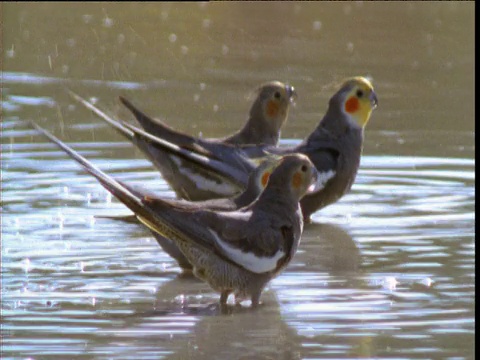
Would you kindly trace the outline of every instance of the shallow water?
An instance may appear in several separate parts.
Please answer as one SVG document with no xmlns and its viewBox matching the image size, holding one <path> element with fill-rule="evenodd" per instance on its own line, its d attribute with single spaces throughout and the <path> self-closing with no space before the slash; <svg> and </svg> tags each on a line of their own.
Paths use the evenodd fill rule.
<svg viewBox="0 0 480 360">
<path fill-rule="evenodd" d="M 4 63 L 2 113 L 2 357 L 7 358 L 100 358 L 303 359 L 348 357 L 474 359 L 475 244 L 474 239 L 474 201 L 473 4 L 398 3 L 393 5 L 368 3 L 252 5 L 92 4 L 5 4 Z M 359 74 L 372 76 L 380 103 L 367 127 L 361 167 L 352 191 L 338 202 L 313 215 L 313 224 L 306 226 L 299 251 L 285 272 L 270 283 L 259 309 L 235 308 L 223 315 L 216 304 L 219 296 L 199 281 L 179 276 L 179 269 L 142 227 L 96 217 L 129 212 L 75 163 L 29 128 L 27 121 L 32 119 L 50 130 L 112 176 L 170 197 L 174 195 L 147 160 L 103 123 L 68 97 L 63 86 L 98 100 L 98 106 L 125 119 L 130 118 L 115 100 L 118 95 L 126 95 L 147 112 L 161 116 L 175 127 L 207 136 L 223 135 L 239 128 L 249 104 L 248 93 L 263 81 L 277 79 L 292 83 L 300 95 L 283 132 L 282 144 L 296 143 L 318 123 L 339 78 Z"/>
</svg>

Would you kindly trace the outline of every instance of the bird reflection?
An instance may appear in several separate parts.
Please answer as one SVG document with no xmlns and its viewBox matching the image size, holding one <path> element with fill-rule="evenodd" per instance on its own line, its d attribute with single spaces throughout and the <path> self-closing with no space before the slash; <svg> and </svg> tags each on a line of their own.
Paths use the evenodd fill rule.
<svg viewBox="0 0 480 360">
<path fill-rule="evenodd" d="M 287 325 L 280 310 L 280 305 L 274 290 L 269 289 L 264 292 L 260 306 L 254 309 L 245 306 L 229 305 L 226 309 L 221 306 L 207 285 L 193 279 L 179 276 L 164 284 L 158 291 L 154 310 L 134 314 L 124 318 L 123 328 L 127 328 L 135 333 L 155 330 L 161 332 L 156 338 L 157 346 L 161 347 L 165 346 L 165 350 L 174 351 L 164 359 L 241 359 L 267 359 L 301 359 L 301 338 L 296 331 Z M 145 342 L 145 346 L 151 346 L 155 336 L 149 336 L 138 341 Z M 174 336 L 168 336 L 168 331 L 176 330 L 182 333 Z M 197 296 L 199 291 L 210 291 L 204 296 Z M 180 292 L 186 301 L 178 300 Z M 168 338 L 168 344 L 162 344 Z M 159 330 L 167 328 L 165 332 Z"/>
<path fill-rule="evenodd" d="M 136 346 L 160 352 L 167 359 L 219 359 L 223 358 L 262 359 L 301 359 L 309 350 L 301 345 L 306 341 L 304 336 L 298 334 L 294 326 L 288 324 L 292 317 L 289 307 L 296 300 L 289 298 L 280 302 L 276 292 L 283 289 L 274 285 L 263 294 L 260 306 L 256 309 L 231 303 L 224 307 L 219 304 L 216 295 L 206 284 L 187 274 L 180 274 L 159 286 L 152 306 L 140 305 L 138 309 L 132 308 L 133 314 L 120 316 L 118 324 L 120 329 L 128 329 L 124 339 L 128 343 L 128 334 L 134 335 Z M 286 272 L 292 278 L 299 277 L 299 284 L 306 284 L 300 277 L 305 270 L 310 273 L 325 272 L 356 272 L 360 263 L 359 251 L 349 233 L 339 226 L 328 224 L 312 224 L 306 226 L 299 252 Z M 297 273 L 296 268 L 301 268 L 302 273 Z"/>
<path fill-rule="evenodd" d="M 301 339 L 292 328 L 287 325 L 280 310 L 280 306 L 274 291 L 264 292 L 264 304 L 255 310 L 244 308 L 248 311 L 235 312 L 227 316 L 206 316 L 201 318 L 192 329 L 192 338 L 184 339 L 174 346 L 177 350 L 166 359 L 180 359 L 184 358 L 207 359 L 301 359 Z"/>
<path fill-rule="evenodd" d="M 358 270 L 361 263 L 361 259 L 360 252 L 350 234 L 343 228 L 336 225 L 325 223 L 321 224 L 317 223 L 310 223 L 305 226 L 301 242 L 296 256 L 298 260 L 303 262 L 309 271 L 328 271 L 334 274 L 340 272 L 351 271 L 353 272 Z"/>
</svg>

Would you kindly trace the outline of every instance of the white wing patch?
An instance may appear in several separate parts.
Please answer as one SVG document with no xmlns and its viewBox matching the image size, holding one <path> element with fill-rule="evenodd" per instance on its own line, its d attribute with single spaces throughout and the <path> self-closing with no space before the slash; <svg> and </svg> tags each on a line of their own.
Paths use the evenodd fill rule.
<svg viewBox="0 0 480 360">
<path fill-rule="evenodd" d="M 218 234 L 214 230 L 209 229 L 209 230 L 213 236 L 215 241 L 220 247 L 223 251 L 230 259 L 243 267 L 248 270 L 255 273 L 264 273 L 276 269 L 278 260 L 285 256 L 285 252 L 280 250 L 277 251 L 273 257 L 259 257 L 251 253 L 246 253 L 239 249 L 233 247 L 219 238 Z"/>
<path fill-rule="evenodd" d="M 226 196 L 231 196 L 239 191 L 238 189 L 228 183 L 220 183 L 220 184 L 213 180 L 210 180 L 203 176 L 198 174 L 193 171 L 188 167 L 182 165 L 182 161 L 176 156 L 170 155 L 172 161 L 177 165 L 179 172 L 188 177 L 191 181 L 195 183 L 198 189 L 212 192 Z"/>
<path fill-rule="evenodd" d="M 330 171 L 322 172 L 318 172 L 316 182 L 311 185 L 308 190 L 309 193 L 312 193 L 320 191 L 324 189 L 327 182 L 336 175 L 336 171 L 332 170 L 328 170 Z"/>
</svg>

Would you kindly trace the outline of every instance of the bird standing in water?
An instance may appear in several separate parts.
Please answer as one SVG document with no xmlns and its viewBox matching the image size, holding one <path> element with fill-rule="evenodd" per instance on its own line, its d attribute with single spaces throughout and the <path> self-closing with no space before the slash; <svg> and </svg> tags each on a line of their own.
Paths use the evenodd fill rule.
<svg viewBox="0 0 480 360">
<path fill-rule="evenodd" d="M 277 81 L 271 81 L 260 86 L 256 91 L 256 97 L 250 109 L 246 123 L 240 130 L 231 135 L 221 138 L 205 139 L 189 135 L 171 128 L 159 119 L 152 118 L 142 112 L 124 97 L 120 97 L 121 102 L 130 110 L 147 133 L 159 139 L 183 150 L 214 158 L 218 157 L 223 161 L 227 162 L 236 161 L 235 157 L 229 158 L 230 150 L 240 145 L 253 144 L 277 145 L 280 137 L 281 129 L 287 120 L 289 108 L 297 96 L 295 89 L 291 86 Z M 123 124 L 117 122 L 114 126 L 122 135 L 135 142 L 138 147 L 146 154 L 175 192 L 179 198 L 195 201 L 223 197 L 229 197 L 242 191 L 244 187 L 237 185 L 231 185 L 221 176 L 183 158 L 169 152 L 160 150 L 156 147 L 142 141 L 136 142 L 132 139 L 131 131 L 136 129 L 123 122 Z M 115 120 L 108 120 L 106 115 L 91 104 L 76 94 L 70 91 L 73 97 L 112 125 Z M 248 182 L 248 174 L 254 169 L 250 168 L 244 180 Z"/>
<path fill-rule="evenodd" d="M 315 166 L 319 175 L 318 179 L 321 185 L 306 194 L 301 201 L 303 216 L 308 222 L 313 213 L 337 201 L 350 190 L 356 177 L 362 152 L 365 127 L 378 103 L 377 96 L 370 81 L 363 77 L 353 77 L 345 81 L 337 92 L 330 98 L 327 111 L 313 132 L 298 145 L 291 147 L 279 147 L 272 145 L 236 145 L 224 144 L 213 152 L 198 146 L 194 148 L 174 145 L 146 132 L 125 123 L 121 124 L 109 118 L 99 110 L 95 108 L 98 115 L 115 127 L 120 127 L 129 132 L 131 140 L 156 164 L 164 161 L 167 156 L 175 165 L 176 175 L 166 180 L 176 189 L 177 195 L 186 199 L 202 199 L 231 196 L 242 191 L 248 182 L 248 177 L 265 155 L 283 155 L 295 153 L 302 153 L 308 156 Z"/>
<path fill-rule="evenodd" d="M 283 270 L 291 260 L 297 249 L 303 229 L 303 219 L 299 202 L 315 178 L 315 168 L 307 156 L 299 154 L 290 154 L 283 157 L 271 174 L 264 190 L 251 204 L 234 211 L 217 211 L 205 209 L 193 209 L 178 202 L 143 196 L 138 193 L 132 193 L 126 186 L 104 173 L 72 149 L 38 125 L 31 123 L 36 129 L 63 150 L 93 176 L 110 192 L 130 209 L 140 221 L 153 231 L 174 241 L 183 254 L 192 265 L 194 274 L 221 294 L 220 303 L 225 305 L 230 294 L 235 294 L 236 302 L 249 297 L 253 307 L 258 306 L 261 293 L 266 284 Z"/>
</svg>

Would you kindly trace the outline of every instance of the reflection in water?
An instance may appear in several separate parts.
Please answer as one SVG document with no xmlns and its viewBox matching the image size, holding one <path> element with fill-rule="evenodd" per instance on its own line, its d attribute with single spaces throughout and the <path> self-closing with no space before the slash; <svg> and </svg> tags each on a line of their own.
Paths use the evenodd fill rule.
<svg viewBox="0 0 480 360">
<path fill-rule="evenodd" d="M 322 224 L 312 223 L 305 226 L 300 250 L 304 253 L 301 258 L 305 261 L 304 265 L 315 271 L 330 271 L 331 273 L 342 272 L 357 272 L 361 263 L 361 256 L 358 248 L 350 235 L 346 230 L 339 226 L 326 223 Z"/>
<path fill-rule="evenodd" d="M 301 343 L 300 339 L 293 329 L 286 325 L 283 319 L 278 301 L 272 292 L 265 292 L 265 304 L 256 311 L 248 311 L 228 316 L 205 316 L 192 329 L 193 338 L 184 340 L 177 346 L 178 350 L 170 358 L 199 358 L 203 359 L 242 358 L 302 359 Z"/>
<path fill-rule="evenodd" d="M 469 2 L 317 3 L 290 3 L 280 4 L 208 4 L 28 3 L 4 3 L 4 11 L 1 146 L 2 162 L 2 355 L 7 358 L 242 358 L 343 358 L 347 357 L 459 359 L 474 359 L 475 248 L 474 181 L 474 4 Z M 147 160 L 86 111 L 72 104 L 62 85 L 92 97 L 101 106 L 127 120 L 116 99 L 118 95 L 141 99 L 146 111 L 191 134 L 215 137 L 231 133 L 242 125 L 249 101 L 245 96 L 254 85 L 270 80 L 288 81 L 300 95 L 282 134 L 282 144 L 294 145 L 314 128 L 331 94 L 331 84 L 353 75 L 372 75 L 381 104 L 365 135 L 365 147 L 360 170 L 351 192 L 335 204 L 316 213 L 305 231 L 299 251 L 285 272 L 271 283 L 257 312 L 233 307 L 231 314 L 220 314 L 215 304 L 216 297 L 206 285 L 193 279 L 178 278 L 180 270 L 141 226 L 94 218 L 98 215 L 125 214 L 127 210 L 53 146 L 37 142 L 24 120 L 33 119 L 71 144 L 108 173 L 171 198 L 174 194 Z"/>
<path fill-rule="evenodd" d="M 405 350 L 403 340 L 420 342 L 411 356 L 422 354 L 424 341 L 433 349 L 441 347 L 445 355 L 458 353 L 457 340 L 471 343 L 473 334 L 473 230 L 473 161 L 465 159 L 386 157 L 365 156 L 357 183 L 344 200 L 315 215 L 314 223 L 306 225 L 299 250 L 286 272 L 272 282 L 259 310 L 252 312 L 232 306 L 230 315 L 220 314 L 214 293 L 203 283 L 191 278 L 177 277 L 180 270 L 141 226 L 94 217 L 103 214 L 125 214 L 126 210 L 60 152 L 45 144 L 10 144 L 3 145 L 12 151 L 4 158 L 2 255 L 4 275 L 2 281 L 4 328 L 11 335 L 5 339 L 9 353 L 30 356 L 88 351 L 92 354 L 116 353 L 121 357 L 136 354 L 177 357 L 198 353 L 207 358 L 217 354 L 240 354 L 254 349 L 265 356 L 301 358 L 329 354 L 333 356 L 372 356 Z M 103 150 L 116 149 L 121 154 L 129 144 L 96 143 L 80 145 L 79 149 L 115 176 L 172 197 L 146 161 L 111 160 L 102 157 Z M 56 341 L 50 338 L 59 331 L 66 337 Z M 32 174 L 24 182 L 16 181 L 24 173 Z M 17 136 L 26 136 L 19 126 Z M 31 347 L 32 342 L 43 345 Z"/>
<path fill-rule="evenodd" d="M 193 295 L 201 283 L 195 280 L 176 277 L 158 289 L 155 310 L 119 317 L 118 327 L 121 331 L 114 331 L 116 343 L 129 343 L 132 337 L 137 338 L 137 346 L 143 350 L 165 345 L 171 353 L 167 358 L 196 358 L 200 359 L 249 358 L 301 359 L 301 342 L 299 336 L 284 322 L 280 309 L 280 305 L 273 291 L 264 292 L 264 302 L 257 310 L 233 305 L 229 309 L 228 314 L 224 314 L 213 297 L 200 297 Z M 185 295 L 180 298 L 166 300 L 165 296 L 173 289 L 182 289 L 188 288 L 191 295 Z M 120 349 L 121 353 L 128 352 L 128 346 Z M 168 345 L 163 343 L 168 341 Z"/>
<path fill-rule="evenodd" d="M 98 355 L 113 352 L 122 358 L 135 355 L 177 357 L 198 355 L 207 358 L 220 354 L 264 354 L 275 358 L 370 356 L 394 352 L 400 356 L 424 356 L 426 343 L 431 349 L 431 358 L 440 347 L 444 356 L 459 354 L 458 342 L 466 343 L 463 352 L 468 358 L 473 337 L 474 258 L 473 231 L 473 160 L 463 159 L 364 156 L 357 183 L 344 200 L 315 214 L 314 223 L 306 225 L 299 250 L 286 272 L 272 282 L 257 312 L 232 306 L 230 315 L 221 314 L 216 303 L 218 298 L 204 283 L 191 278 L 179 277 L 180 269 L 158 246 L 147 230 L 138 225 L 106 219 L 95 219 L 96 215 L 126 214 L 126 210 L 60 152 L 45 144 L 4 144 L 10 151 L 4 159 L 2 253 L 3 278 L 2 282 L 4 329 L 13 336 L 5 339 L 6 351 L 27 356 L 89 352 Z M 78 148 L 103 168 L 120 178 L 168 196 L 173 195 L 146 161 L 109 160 L 102 157 L 103 150 L 116 149 L 121 154 L 130 145 L 106 143 L 82 144 Z M 16 136 L 29 137 L 29 133 L 18 126 Z M 17 179 L 27 172 L 29 177 L 20 183 Z M 44 345 L 31 347 L 31 338 Z"/>
<path fill-rule="evenodd" d="M 473 339 L 473 206 L 473 160 L 412 157 L 364 157 L 357 183 L 345 199 L 315 215 L 314 223 L 306 225 L 299 251 L 285 272 L 271 283 L 257 312 L 232 306 L 229 314 L 222 314 L 216 304 L 217 297 L 204 283 L 191 278 L 179 277 L 180 269 L 158 246 L 148 232 L 140 226 L 107 219 L 96 219 L 96 215 L 125 215 L 126 210 L 60 152 L 46 144 L 14 143 L 4 145 L 3 183 L 2 278 L 4 328 L 10 336 L 5 339 L 9 353 L 35 357 L 41 354 L 91 353 L 96 355 L 114 353 L 121 357 L 137 355 L 179 357 L 195 354 L 207 359 L 217 354 L 259 354 L 279 358 L 299 358 L 323 356 L 373 356 L 405 352 L 405 341 L 418 344 L 410 351 L 411 356 L 424 355 L 424 342 L 433 349 L 430 355 L 440 348 L 445 356 L 458 354 L 457 342 L 472 343 Z M 169 196 L 173 195 L 146 161 L 114 160 L 103 157 L 103 152 L 113 148 L 125 158 L 130 145 L 98 142 L 94 144 L 79 144 L 79 149 L 100 166 L 119 178 Z M 19 125 L 16 137 L 28 137 Z M 23 182 L 16 180 L 23 174 L 31 174 Z M 463 354 L 470 354 L 469 346 L 464 346 Z M 6 121 L 5 128 L 13 128 Z"/>
</svg>

